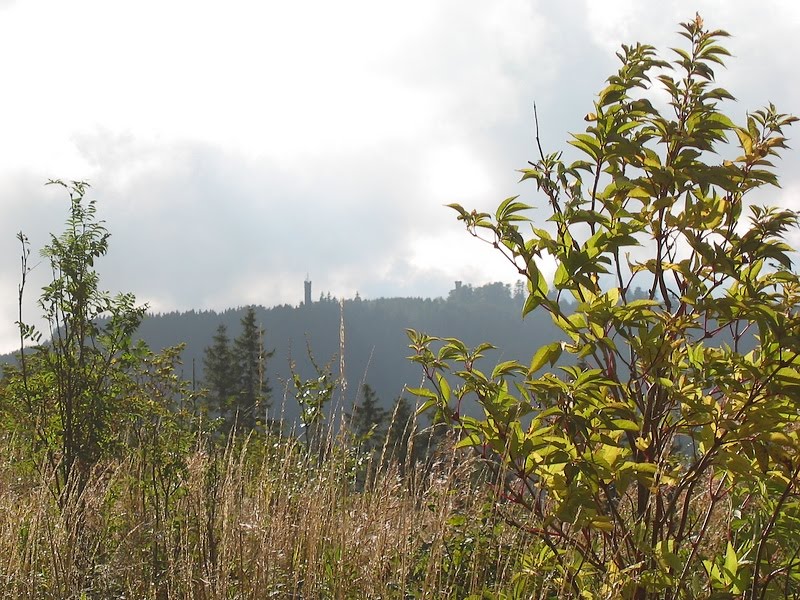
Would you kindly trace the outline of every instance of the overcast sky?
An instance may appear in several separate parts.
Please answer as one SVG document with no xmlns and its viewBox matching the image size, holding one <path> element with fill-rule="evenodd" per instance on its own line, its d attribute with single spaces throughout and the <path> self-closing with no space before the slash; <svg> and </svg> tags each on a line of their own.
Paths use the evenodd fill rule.
<svg viewBox="0 0 800 600">
<path fill-rule="evenodd" d="M 407 0 L 403 2 L 304 0 L 290 2 L 141 0 L 137 2 L 38 0 L 0 0 L 0 287 L 0 352 L 14 349 L 19 253 L 15 233 L 24 230 L 36 251 L 61 229 L 68 208 L 64 190 L 42 186 L 48 178 L 87 180 L 112 237 L 109 255 L 99 265 L 104 289 L 133 292 L 156 311 L 299 303 L 308 272 L 316 295 L 324 291 L 339 297 L 445 296 L 456 279 L 477 284 L 517 278 L 490 250 L 467 236 L 444 203 L 457 202 L 486 211 L 514 193 L 535 204 L 534 183 L 518 184 L 517 170 L 534 157 L 532 106 L 537 103 L 544 149 L 563 150 L 568 132 L 581 130 L 594 96 L 619 63 L 614 54 L 621 43 L 648 42 L 662 49 L 681 44 L 676 25 L 700 11 L 708 25 L 734 34 L 726 46 L 735 54 L 717 80 L 739 99 L 727 108 L 736 121 L 771 100 L 783 111 L 800 115 L 800 83 L 796 61 L 800 53 L 800 2 L 684 1 L 606 1 Z M 800 157 L 793 150 L 780 165 L 783 188 L 768 202 L 800 207 Z M 31 282 L 25 318 L 34 318 L 36 296 L 48 273 L 42 264 Z"/>
</svg>

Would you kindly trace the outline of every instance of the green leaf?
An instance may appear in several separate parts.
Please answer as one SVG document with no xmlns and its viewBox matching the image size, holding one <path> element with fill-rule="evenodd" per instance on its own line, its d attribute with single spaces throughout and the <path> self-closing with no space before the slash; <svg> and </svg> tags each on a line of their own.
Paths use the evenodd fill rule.
<svg viewBox="0 0 800 600">
<path fill-rule="evenodd" d="M 590 156 L 596 161 L 601 157 L 601 148 L 600 144 L 596 138 L 587 134 L 573 134 L 573 139 L 568 141 L 570 144 L 583 151 Z"/>
<path fill-rule="evenodd" d="M 517 361 L 513 360 L 508 360 L 510 361 L 505 361 L 497 365 L 493 370 L 491 378 L 496 379 L 504 376 L 510 373 L 521 370 L 522 368 Z"/>
<path fill-rule="evenodd" d="M 439 387 L 442 399 L 445 404 L 449 403 L 451 395 L 451 391 L 450 386 L 446 378 L 441 373 L 437 373 L 436 378 L 437 383 Z"/>
<path fill-rule="evenodd" d="M 612 421 L 612 426 L 616 429 L 624 431 L 635 432 L 639 432 L 641 428 L 639 424 L 633 421 L 624 419 L 618 419 Z"/>
<path fill-rule="evenodd" d="M 435 407 L 439 405 L 438 399 L 430 399 L 425 402 L 421 405 L 419 407 L 416 412 L 417 415 L 421 415 L 428 410 L 433 407 Z"/>
<path fill-rule="evenodd" d="M 527 296 L 523 307 L 522 314 L 523 318 L 528 314 L 537 308 L 541 303 L 541 298 L 532 293 Z"/>
<path fill-rule="evenodd" d="M 555 272 L 553 284 L 558 289 L 563 288 L 568 281 L 570 276 L 564 263 L 562 261 L 558 266 Z"/>
<path fill-rule="evenodd" d="M 454 445 L 454 449 L 458 449 L 465 448 L 481 446 L 483 442 L 482 438 L 478 434 L 474 433 L 469 433 L 463 437 Z"/>
<path fill-rule="evenodd" d="M 723 566 L 724 572 L 727 574 L 731 581 L 736 578 L 739 568 L 739 561 L 735 549 L 730 541 L 728 541 Z"/>
<path fill-rule="evenodd" d="M 549 289 L 548 285 L 542 273 L 538 267 L 535 260 L 533 258 L 528 262 L 527 271 L 531 288 L 531 294 L 535 295 L 540 298 L 543 298 L 547 296 Z"/>
<path fill-rule="evenodd" d="M 438 400 L 438 395 L 434 392 L 428 389 L 424 388 L 418 388 L 406 387 L 406 390 L 411 394 L 423 398 L 430 398 L 428 399 Z"/>
<path fill-rule="evenodd" d="M 562 354 L 563 347 L 561 342 L 553 342 L 553 343 L 540 347 L 532 358 L 528 371 L 529 376 L 541 369 L 548 362 L 552 367 Z"/>
</svg>

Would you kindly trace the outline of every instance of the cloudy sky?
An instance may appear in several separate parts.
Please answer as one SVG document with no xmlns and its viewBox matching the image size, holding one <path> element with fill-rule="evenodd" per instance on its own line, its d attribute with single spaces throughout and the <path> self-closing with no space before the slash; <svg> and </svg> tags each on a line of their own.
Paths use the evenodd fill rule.
<svg viewBox="0 0 800 600">
<path fill-rule="evenodd" d="M 614 53 L 621 43 L 643 41 L 663 49 L 680 44 L 676 26 L 699 10 L 709 26 L 727 29 L 735 36 L 726 43 L 734 55 L 717 79 L 739 99 L 727 108 L 736 120 L 770 100 L 785 112 L 800 114 L 800 89 L 796 60 L 800 53 L 800 2 L 662 1 L 409 0 L 391 3 L 373 0 L 219 1 L 0 0 L 0 287 L 0 352 L 14 349 L 19 254 L 15 233 L 24 230 L 36 251 L 63 225 L 67 206 L 64 190 L 42 186 L 49 178 L 88 180 L 112 236 L 110 253 L 99 265 L 105 289 L 133 292 L 156 311 L 300 302 L 306 273 L 313 280 L 315 296 L 324 290 L 340 297 L 445 296 L 456 279 L 476 283 L 515 280 L 515 273 L 464 233 L 445 203 L 454 202 L 487 210 L 514 193 L 535 204 L 534 185 L 517 184 L 517 170 L 534 157 L 532 105 L 537 102 L 543 143 L 547 151 L 563 149 L 568 132 L 580 130 L 593 98 L 618 63 Z M 800 159 L 794 151 L 781 164 L 783 187 L 771 202 L 800 206 Z M 48 275 L 42 264 L 34 272 L 25 317 L 33 319 L 36 294 Z"/>
</svg>

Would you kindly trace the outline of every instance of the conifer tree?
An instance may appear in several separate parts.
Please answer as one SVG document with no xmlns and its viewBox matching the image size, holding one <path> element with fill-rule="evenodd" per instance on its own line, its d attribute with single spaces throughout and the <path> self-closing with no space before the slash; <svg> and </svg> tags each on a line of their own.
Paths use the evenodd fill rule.
<svg viewBox="0 0 800 600">
<path fill-rule="evenodd" d="M 204 379 L 209 392 L 207 400 L 212 414 L 226 418 L 231 397 L 234 393 L 234 387 L 236 374 L 227 329 L 224 324 L 220 324 L 213 338 L 213 344 L 205 349 L 204 364 Z"/>
<path fill-rule="evenodd" d="M 248 430 L 254 429 L 265 416 L 265 411 L 268 407 L 271 389 L 265 374 L 266 362 L 274 353 L 274 351 L 266 352 L 263 345 L 264 330 L 257 324 L 255 310 L 252 306 L 247 308 L 244 316 L 241 320 L 241 333 L 234 341 L 232 352 L 232 363 L 236 373 L 234 405 L 232 407 L 232 416 L 236 421 L 237 428 Z"/>
<path fill-rule="evenodd" d="M 380 401 L 374 391 L 369 384 L 363 384 L 362 389 L 363 400 L 354 407 L 353 413 L 346 414 L 350 430 L 364 450 L 370 452 L 382 446 L 386 436 L 387 418 L 391 415 L 380 406 Z"/>
</svg>

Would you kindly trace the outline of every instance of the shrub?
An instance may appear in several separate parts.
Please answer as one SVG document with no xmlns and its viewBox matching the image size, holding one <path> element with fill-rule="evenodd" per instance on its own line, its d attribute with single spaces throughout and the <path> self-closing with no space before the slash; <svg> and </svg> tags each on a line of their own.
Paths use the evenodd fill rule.
<svg viewBox="0 0 800 600">
<path fill-rule="evenodd" d="M 430 385 L 415 392 L 426 400 L 424 408 L 438 408 L 462 434 L 460 445 L 473 448 L 499 465 L 505 500 L 525 511 L 498 509 L 540 542 L 520 576 L 534 578 L 572 595 L 638 598 L 692 598 L 716 593 L 751 598 L 800 593 L 800 545 L 797 536 L 799 463 L 797 426 L 800 377 L 799 280 L 792 267 L 786 234 L 798 222 L 795 211 L 747 204 L 748 193 L 778 182 L 771 161 L 785 145 L 783 129 L 796 120 L 771 106 L 748 114 L 744 125 L 738 127 L 719 108 L 732 94 L 714 85 L 714 70 L 729 53 L 720 44 L 726 32 L 706 30 L 700 16 L 680 26 L 689 47 L 673 49 L 674 59 L 668 63 L 649 45 L 623 46 L 618 55 L 622 64 L 596 99 L 585 133 L 574 134 L 569 142 L 582 156 L 567 164 L 560 153 L 544 154 L 523 171 L 522 180 L 534 180 L 550 211 L 549 224 L 533 223 L 524 213 L 530 208 L 514 197 L 501 202 L 493 216 L 452 205 L 470 233 L 497 248 L 528 282 L 523 314 L 545 309 L 564 337 L 534 351 L 530 360 L 502 362 L 486 373 L 480 369 L 489 344 L 472 349 L 455 339 L 440 339 L 409 331 L 415 361 L 422 365 Z M 463 410 L 470 398 L 476 400 L 483 416 L 475 418 Z M 552 285 L 543 273 L 543 260 L 556 261 Z M 720 159 L 734 147 L 738 143 L 738 155 Z"/>
</svg>

